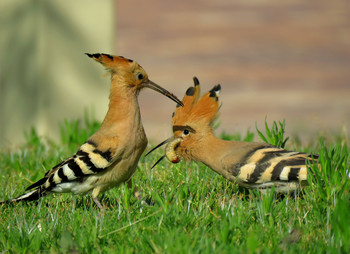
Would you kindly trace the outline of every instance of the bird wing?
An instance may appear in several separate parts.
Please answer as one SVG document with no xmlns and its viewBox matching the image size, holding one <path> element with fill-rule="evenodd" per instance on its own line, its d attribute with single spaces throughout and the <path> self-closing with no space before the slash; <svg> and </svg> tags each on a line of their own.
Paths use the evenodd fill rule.
<svg viewBox="0 0 350 254">
<path fill-rule="evenodd" d="M 102 172 L 112 165 L 115 161 L 116 156 L 111 149 L 105 149 L 105 151 L 98 149 L 96 143 L 88 139 L 80 148 L 77 153 L 58 164 L 46 173 L 44 177 L 27 188 L 26 191 L 37 187 L 42 186 L 46 190 L 50 190 L 58 184 L 67 182 L 76 181 L 84 177 L 91 175 L 97 174 Z M 114 142 L 115 152 L 118 146 L 115 142 Z"/>
<path fill-rule="evenodd" d="M 302 181 L 307 179 L 307 164 L 317 160 L 318 156 L 316 155 L 311 155 L 304 153 L 290 151 L 280 148 L 267 145 L 256 146 L 249 151 L 240 159 L 238 163 L 234 163 L 229 170 L 232 175 L 237 178 L 238 182 L 249 184 L 253 186 L 269 182 L 279 182 Z"/>
</svg>

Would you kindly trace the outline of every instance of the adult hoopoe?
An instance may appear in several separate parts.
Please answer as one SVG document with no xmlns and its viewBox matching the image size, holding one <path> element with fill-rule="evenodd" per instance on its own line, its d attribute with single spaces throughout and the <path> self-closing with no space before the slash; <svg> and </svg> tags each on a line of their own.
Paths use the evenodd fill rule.
<svg viewBox="0 0 350 254">
<path fill-rule="evenodd" d="M 182 104 L 182 103 L 177 97 L 148 79 L 148 75 L 140 65 L 134 61 L 120 56 L 114 56 L 106 54 L 86 54 L 91 58 L 102 64 L 111 74 L 111 83 L 109 107 L 108 111 L 98 131 L 91 136 L 80 148 L 76 154 L 60 163 L 47 172 L 43 178 L 28 187 L 25 191 L 30 191 L 18 197 L 4 202 L 14 202 L 22 200 L 29 201 L 36 200 L 52 192 L 58 193 L 71 192 L 75 194 L 83 194 L 92 191 L 93 200 L 99 208 L 104 209 L 98 199 L 98 195 L 102 192 L 126 182 L 131 187 L 131 178 L 135 171 L 140 157 L 147 145 L 147 139 L 142 125 L 137 97 L 142 88 L 147 87 L 159 92 L 176 102 Z"/>
<path fill-rule="evenodd" d="M 216 116 L 219 109 L 219 95 L 221 88 L 219 84 L 200 98 L 200 85 L 198 79 L 194 76 L 194 86 L 188 89 L 182 101 L 185 106 L 176 108 L 172 118 L 173 137 L 166 140 L 151 150 L 148 154 L 162 145 L 167 143 L 164 156 L 157 161 L 154 166 L 162 159 L 166 157 L 173 163 L 178 163 L 181 159 L 199 161 L 203 163 L 219 174 L 232 182 L 236 182 L 241 186 L 248 188 L 259 188 L 263 189 L 271 187 L 275 184 L 275 189 L 280 192 L 287 192 L 297 189 L 307 182 L 307 162 L 312 163 L 319 156 L 302 153 L 289 151 L 265 143 L 232 141 L 224 141 L 214 136 L 212 127 L 212 123 Z"/>
</svg>

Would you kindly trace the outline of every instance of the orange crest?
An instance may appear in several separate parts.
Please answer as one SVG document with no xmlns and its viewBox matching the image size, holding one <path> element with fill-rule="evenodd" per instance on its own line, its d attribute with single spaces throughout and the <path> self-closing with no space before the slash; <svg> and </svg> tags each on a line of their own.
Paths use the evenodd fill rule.
<svg viewBox="0 0 350 254">
<path fill-rule="evenodd" d="M 178 126 L 191 125 L 188 123 L 203 124 L 211 125 L 214 119 L 216 118 L 219 107 L 219 102 L 218 97 L 221 90 L 220 84 L 213 87 L 210 91 L 206 93 L 199 99 L 200 95 L 200 84 L 197 78 L 194 76 L 194 86 L 189 87 L 186 92 L 182 101 L 184 106 L 177 105 L 175 112 L 173 113 L 172 124 Z"/>
<path fill-rule="evenodd" d="M 108 54 L 99 53 L 93 54 L 86 53 L 86 55 L 95 60 L 103 65 L 108 69 L 112 70 L 121 65 L 123 65 L 127 66 L 134 62 L 133 60 L 125 58 L 126 57 L 120 56 L 116 56 Z"/>
<path fill-rule="evenodd" d="M 106 69 L 106 70 L 112 74 L 121 73 L 119 72 L 132 73 L 138 69 L 142 69 L 143 75 L 147 75 L 140 65 L 136 62 L 130 59 L 126 58 L 122 56 L 116 56 L 108 54 L 99 53 L 93 54 L 86 53 L 86 55 L 103 65 Z"/>
</svg>

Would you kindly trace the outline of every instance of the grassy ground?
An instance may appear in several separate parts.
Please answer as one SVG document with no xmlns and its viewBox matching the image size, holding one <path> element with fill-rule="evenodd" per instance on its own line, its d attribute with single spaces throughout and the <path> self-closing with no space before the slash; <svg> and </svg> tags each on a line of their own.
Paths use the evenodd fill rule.
<svg viewBox="0 0 350 254">
<path fill-rule="evenodd" d="M 0 253 L 36 253 L 40 252 L 65 253 L 235 253 L 350 253 L 350 206 L 349 179 L 343 175 L 348 174 L 350 150 L 346 145 L 346 138 L 336 137 L 331 141 L 319 140 L 309 147 L 303 147 L 295 141 L 287 141 L 286 149 L 305 151 L 320 154 L 321 170 L 315 177 L 310 177 L 310 183 L 302 194 L 279 197 L 272 192 L 264 195 L 255 191 L 244 191 L 204 166 L 193 163 L 181 163 L 173 165 L 163 160 L 156 168 L 149 170 L 162 153 L 161 150 L 141 159 L 138 170 L 134 176 L 134 182 L 150 205 L 143 204 L 132 195 L 132 191 L 123 186 L 106 193 L 101 201 L 110 208 L 104 212 L 98 210 L 89 196 L 73 196 L 69 194 L 53 194 L 36 202 L 18 204 L 14 206 L 0 206 Z M 37 180 L 50 168 L 75 152 L 81 143 L 98 128 L 99 124 L 86 118 L 85 124 L 78 121 L 62 123 L 61 145 L 39 137 L 33 129 L 26 134 L 27 143 L 17 150 L 1 150 L 0 161 L 0 181 L 2 188 L 0 200 L 16 196 L 22 193 L 27 186 Z M 284 145 L 286 140 L 279 130 L 285 128 L 282 123 L 264 131 L 259 136 L 266 135 L 266 140 Z M 253 140 L 254 134 L 248 131 L 245 136 L 222 134 L 223 138 L 230 139 Z"/>
</svg>

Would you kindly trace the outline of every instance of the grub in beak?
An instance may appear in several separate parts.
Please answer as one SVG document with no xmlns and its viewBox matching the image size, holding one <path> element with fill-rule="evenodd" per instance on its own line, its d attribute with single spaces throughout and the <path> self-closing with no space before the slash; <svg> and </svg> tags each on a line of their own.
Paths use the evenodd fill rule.
<svg viewBox="0 0 350 254">
<path fill-rule="evenodd" d="M 168 143 L 165 150 L 165 155 L 169 161 L 171 161 L 173 163 L 177 163 L 181 160 L 180 159 L 175 150 L 177 150 L 176 149 L 182 140 L 181 138 L 176 138 L 178 139 L 175 139 L 171 142 Z"/>
<path fill-rule="evenodd" d="M 156 146 L 148 152 L 145 156 L 149 155 L 152 152 L 165 144 L 167 144 L 166 148 L 165 149 L 165 155 L 164 155 L 157 160 L 157 162 L 150 168 L 152 169 L 161 161 L 166 157 L 167 159 L 173 163 L 176 163 L 180 161 L 180 159 L 177 155 L 175 150 L 182 140 L 183 139 L 179 138 L 172 137 L 166 140 L 165 140 Z"/>
</svg>

